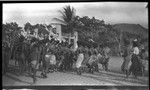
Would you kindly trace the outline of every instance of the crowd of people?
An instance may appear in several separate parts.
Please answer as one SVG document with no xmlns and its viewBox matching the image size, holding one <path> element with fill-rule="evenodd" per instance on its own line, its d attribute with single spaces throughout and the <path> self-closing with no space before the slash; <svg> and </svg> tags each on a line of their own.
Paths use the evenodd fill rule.
<svg viewBox="0 0 150 90">
<path fill-rule="evenodd" d="M 84 68 L 88 68 L 87 71 L 91 73 L 95 71 L 99 72 L 98 64 L 101 64 L 104 70 L 107 71 L 109 70 L 108 65 L 110 57 L 110 52 L 111 52 L 110 48 L 106 45 L 95 47 L 89 47 L 85 45 L 82 45 L 78 43 L 78 47 L 76 51 L 75 52 L 72 48 L 73 44 L 70 44 L 66 42 L 59 42 L 57 39 L 56 41 L 53 37 L 50 41 L 47 37 L 43 40 L 39 40 L 35 38 L 33 38 L 30 40 L 28 40 L 22 37 L 22 39 L 15 45 L 15 49 L 12 49 L 11 53 L 12 52 L 16 54 L 10 54 L 11 58 L 15 57 L 16 61 L 21 62 L 19 63 L 20 65 L 21 71 L 28 71 L 32 73 L 34 83 L 36 81 L 35 77 L 36 73 L 37 70 L 41 70 L 41 75 L 44 79 L 45 78 L 47 77 L 47 73 L 57 71 L 70 71 L 74 70 L 80 75 L 84 72 Z M 135 40 L 132 44 L 131 42 L 126 43 L 123 56 L 124 57 L 124 61 L 121 67 L 122 71 L 126 74 L 127 78 L 131 73 L 136 77 L 141 74 L 142 70 L 143 72 L 145 67 L 142 62 L 143 59 L 144 61 L 147 57 L 144 56 L 145 51 L 144 49 L 140 50 L 136 41 Z M 9 60 L 9 59 L 4 61 L 3 67 L 6 72 L 5 68 L 8 64 L 8 62 L 5 62 Z M 9 48 L 4 47 L 3 49 L 8 51 L 10 51 Z M 5 57 L 7 57 L 5 52 L 4 53 Z M 29 66 L 29 69 L 25 68 Z M 131 66 L 129 65 L 131 62 Z M 21 67 L 26 66 L 23 68 Z"/>
<path fill-rule="evenodd" d="M 145 49 L 144 48 L 140 48 L 140 45 L 138 41 L 137 40 L 136 38 L 133 42 L 128 42 L 130 41 L 126 42 L 125 46 L 126 45 L 124 50 L 124 54 L 123 55 L 124 61 L 121 67 L 122 71 L 125 73 L 127 78 L 128 78 L 128 76 L 132 73 L 135 77 L 136 79 L 138 75 L 139 76 L 144 75 L 145 68 L 146 64 L 146 59 L 148 62 L 148 55 Z"/>
<path fill-rule="evenodd" d="M 84 66 L 88 68 L 89 68 L 89 72 L 92 72 L 92 74 L 94 70 L 98 71 L 98 63 L 101 63 L 106 71 L 107 69 L 108 71 L 108 67 L 109 57 L 110 50 L 109 48 L 105 46 L 106 47 L 101 47 L 93 48 L 95 47 L 90 47 L 79 45 L 78 49 L 75 51 L 74 52 L 71 48 L 71 45 L 68 45 L 66 42 L 66 45 L 62 46 L 64 45 L 55 45 L 57 44 L 53 45 L 47 44 L 48 48 L 47 46 L 47 51 L 45 55 L 45 61 L 46 59 L 49 64 L 49 68 L 51 68 L 46 70 L 56 71 L 57 70 L 62 71 L 77 70 L 78 75 L 79 73 L 80 75 L 83 70 L 82 69 Z M 45 71 L 48 72 L 50 71 Z M 68 46 L 70 47 L 67 47 Z"/>
<path fill-rule="evenodd" d="M 20 71 L 20 73 L 28 72 L 32 75 L 34 83 L 36 80 L 35 78 L 37 70 L 41 70 L 41 75 L 43 78 L 47 77 L 47 73 L 57 71 L 63 71 L 76 70 L 78 74 L 81 74 L 82 70 L 82 66 L 85 66 L 89 68 L 89 72 L 93 72 L 94 68 L 98 71 L 98 64 L 95 62 L 98 62 L 102 64 L 106 69 L 104 70 L 108 70 L 108 66 L 109 56 L 108 57 L 109 50 L 108 50 L 104 47 L 100 47 L 98 48 L 85 46 L 78 44 L 78 48 L 75 52 L 72 48 L 73 44 L 70 44 L 66 42 L 60 42 L 52 37 L 50 41 L 48 38 L 41 40 L 34 38 L 28 39 L 22 36 L 19 37 L 19 38 L 14 44 L 12 48 L 6 43 L 2 43 L 7 45 L 3 45 L 3 70 L 5 74 L 8 68 L 9 60 L 14 60 L 19 63 L 18 64 Z M 8 53 L 9 51 L 9 55 Z"/>
</svg>

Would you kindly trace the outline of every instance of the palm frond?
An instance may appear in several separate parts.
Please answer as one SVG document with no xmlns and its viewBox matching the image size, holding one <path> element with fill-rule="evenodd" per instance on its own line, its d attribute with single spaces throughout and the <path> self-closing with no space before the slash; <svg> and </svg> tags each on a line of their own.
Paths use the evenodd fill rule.
<svg viewBox="0 0 150 90">
<path fill-rule="evenodd" d="M 67 25 L 67 24 L 64 20 L 57 18 L 53 18 L 52 20 L 60 22 L 63 24 Z"/>
<path fill-rule="evenodd" d="M 72 6 L 72 8 L 69 6 L 65 6 L 67 7 L 64 7 L 62 11 L 58 11 L 62 14 L 62 19 L 67 23 L 71 22 L 71 20 L 72 22 L 75 16 L 75 10 Z"/>
</svg>

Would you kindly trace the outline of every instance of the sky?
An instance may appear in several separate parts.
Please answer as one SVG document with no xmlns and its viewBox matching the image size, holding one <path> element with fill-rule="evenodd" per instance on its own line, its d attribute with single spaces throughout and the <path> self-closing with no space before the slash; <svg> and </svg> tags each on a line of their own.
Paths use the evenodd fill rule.
<svg viewBox="0 0 150 90">
<path fill-rule="evenodd" d="M 14 3 L 4 4 L 3 2 L 3 23 L 16 22 L 20 25 L 18 26 L 24 26 L 25 23 L 29 22 L 34 25 L 35 24 L 39 23 L 44 24 L 50 24 L 53 18 L 61 18 L 61 14 L 59 13 L 59 9 L 60 10 L 67 5 L 71 5 L 70 6 L 75 8 L 76 10 L 76 15 L 81 16 L 79 17 L 88 16 L 91 18 L 94 17 L 97 19 L 104 20 L 106 24 L 128 23 L 133 24 L 139 24 L 145 27 L 146 28 L 148 28 L 148 9 L 146 8 L 147 2 L 79 2 L 73 3 L 73 2 L 71 3 Z"/>
</svg>

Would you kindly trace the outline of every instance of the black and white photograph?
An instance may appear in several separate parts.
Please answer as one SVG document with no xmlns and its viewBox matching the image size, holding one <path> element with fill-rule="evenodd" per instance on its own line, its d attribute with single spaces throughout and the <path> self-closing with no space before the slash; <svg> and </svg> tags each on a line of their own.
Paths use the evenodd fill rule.
<svg viewBox="0 0 150 90">
<path fill-rule="evenodd" d="M 78 2 L 58 3 L 54 2 L 52 3 L 2 3 L 2 87 L 16 86 L 27 86 L 25 87 L 34 86 L 86 86 L 144 86 L 149 87 L 149 53 L 148 38 L 149 34 L 148 21 L 148 2 Z M 117 88 L 112 90 L 118 90 Z M 149 90 L 148 88 L 145 90 Z"/>
</svg>

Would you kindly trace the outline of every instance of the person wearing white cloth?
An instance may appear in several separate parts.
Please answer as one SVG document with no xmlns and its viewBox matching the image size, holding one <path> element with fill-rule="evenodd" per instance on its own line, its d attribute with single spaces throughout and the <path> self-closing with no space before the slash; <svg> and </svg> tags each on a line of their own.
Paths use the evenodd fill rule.
<svg viewBox="0 0 150 90">
<path fill-rule="evenodd" d="M 52 70 L 54 71 L 55 69 L 56 61 L 56 57 L 51 51 L 50 60 L 50 65 Z"/>
<path fill-rule="evenodd" d="M 139 53 L 140 52 L 138 47 L 134 47 L 133 50 L 133 54 L 134 54 L 138 55 Z"/>
<path fill-rule="evenodd" d="M 79 74 L 81 74 L 81 70 L 80 69 L 82 68 L 80 68 L 84 59 L 84 55 L 80 49 L 78 53 L 79 54 L 77 58 L 76 65 L 78 75 Z"/>
<path fill-rule="evenodd" d="M 56 64 L 56 58 L 54 54 L 51 53 L 53 52 L 50 52 L 45 55 L 45 59 L 47 63 L 47 65 L 45 65 L 49 67 L 46 68 L 46 71 L 48 71 L 50 65 L 50 67 L 53 71 Z"/>
<path fill-rule="evenodd" d="M 84 60 L 84 56 L 83 53 L 80 53 L 77 60 L 76 64 L 76 68 L 80 68 L 83 60 Z"/>
<path fill-rule="evenodd" d="M 142 70 L 140 61 L 139 56 L 139 52 L 138 43 L 139 42 L 135 41 L 133 43 L 133 54 L 131 60 L 132 63 L 130 67 L 129 74 L 132 72 L 132 73 L 135 77 L 136 79 L 137 77 L 138 76 L 142 74 L 141 71 Z"/>
<path fill-rule="evenodd" d="M 55 65 L 56 63 L 56 58 L 54 54 L 52 54 L 50 58 L 50 64 Z"/>
</svg>

